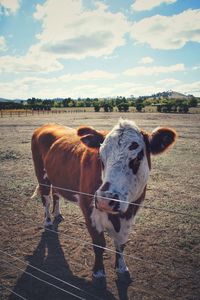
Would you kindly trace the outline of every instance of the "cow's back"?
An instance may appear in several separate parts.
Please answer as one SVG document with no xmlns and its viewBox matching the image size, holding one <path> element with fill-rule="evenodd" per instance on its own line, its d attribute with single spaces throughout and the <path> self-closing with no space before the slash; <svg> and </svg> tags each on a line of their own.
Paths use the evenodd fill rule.
<svg viewBox="0 0 200 300">
<path fill-rule="evenodd" d="M 68 189 L 76 191 L 82 191 L 90 193 L 93 193 L 100 183 L 100 166 L 97 153 L 89 149 L 82 144 L 77 134 L 77 130 L 59 125 L 55 124 L 47 124 L 35 130 L 32 140 L 32 147 L 33 157 L 36 173 L 37 176 L 38 163 L 43 166 L 48 177 L 53 186 L 61 187 L 62 189 L 58 190 L 59 194 L 70 200 L 76 200 L 75 193 L 66 191 L 63 189 Z"/>
<path fill-rule="evenodd" d="M 37 151 L 39 151 L 39 153 L 42 157 L 44 160 L 47 153 L 54 142 L 64 136 L 72 135 L 72 133 L 75 137 L 75 133 L 76 131 L 74 129 L 57 124 L 46 124 L 36 129 L 33 134 L 32 139 L 32 152 Z"/>
</svg>

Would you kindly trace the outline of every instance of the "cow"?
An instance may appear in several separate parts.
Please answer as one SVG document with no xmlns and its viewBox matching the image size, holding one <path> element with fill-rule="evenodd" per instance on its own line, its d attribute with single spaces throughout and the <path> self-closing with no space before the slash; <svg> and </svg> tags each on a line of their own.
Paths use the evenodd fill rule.
<svg viewBox="0 0 200 300">
<path fill-rule="evenodd" d="M 104 231 L 108 231 L 109 235 L 114 241 L 116 251 L 115 268 L 119 281 L 131 283 L 131 277 L 123 255 L 123 251 L 136 215 L 143 203 L 146 192 L 147 182 L 151 168 L 151 155 L 156 155 L 164 152 L 175 143 L 177 134 L 174 129 L 166 127 L 158 127 L 150 133 L 141 130 L 132 120 L 120 119 L 111 131 L 99 131 L 89 126 L 82 126 L 77 129 L 70 128 L 57 124 L 47 124 L 40 127 L 35 130 L 32 137 L 32 155 L 36 176 L 39 184 L 38 186 L 45 212 L 45 227 L 52 226 L 50 207 L 51 200 L 53 197 L 53 207 L 54 223 L 59 223 L 63 219 L 60 209 L 59 200 L 61 196 L 70 201 L 78 203 L 84 216 L 87 229 L 92 239 L 95 257 L 92 276 L 95 287 L 106 288 L 106 277 L 103 262 L 103 253 L 106 245 Z"/>
</svg>

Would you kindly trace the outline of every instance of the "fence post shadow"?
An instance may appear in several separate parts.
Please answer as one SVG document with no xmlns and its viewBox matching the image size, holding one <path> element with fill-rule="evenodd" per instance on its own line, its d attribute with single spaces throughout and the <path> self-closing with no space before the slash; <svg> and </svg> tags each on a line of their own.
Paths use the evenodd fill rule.
<svg viewBox="0 0 200 300">
<path fill-rule="evenodd" d="M 89 300 L 101 299 L 106 300 L 113 300 L 116 298 L 108 291 L 96 291 L 91 282 L 83 278 L 73 275 L 69 265 L 65 258 L 62 248 L 60 244 L 59 235 L 49 231 L 42 232 L 41 238 L 37 247 L 34 251 L 32 255 L 27 256 L 26 259 L 29 264 L 15 284 L 13 291 L 25 298 L 29 300 L 54 300 L 79 299 L 81 298 Z M 61 279 L 78 288 L 77 289 L 65 284 L 31 267 L 30 265 Z M 67 291 L 68 293 L 61 291 L 27 274 L 29 273 L 58 287 Z M 13 292 L 8 299 L 11 300 L 17 300 L 19 299 Z M 76 295 L 77 297 L 70 294 L 69 293 Z"/>
</svg>

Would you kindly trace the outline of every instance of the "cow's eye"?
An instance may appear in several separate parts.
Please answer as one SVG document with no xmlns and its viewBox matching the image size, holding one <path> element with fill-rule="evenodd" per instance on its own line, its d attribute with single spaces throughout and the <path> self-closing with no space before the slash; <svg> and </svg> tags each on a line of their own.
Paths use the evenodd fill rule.
<svg viewBox="0 0 200 300">
<path fill-rule="evenodd" d="M 133 174 L 137 174 L 140 164 L 140 162 L 143 158 L 144 156 L 144 152 L 142 149 L 138 154 L 136 158 L 132 159 L 129 163 L 129 168 L 132 169 Z"/>
<path fill-rule="evenodd" d="M 129 150 L 134 150 L 138 148 L 139 146 L 137 142 L 133 142 L 129 147 Z"/>
</svg>

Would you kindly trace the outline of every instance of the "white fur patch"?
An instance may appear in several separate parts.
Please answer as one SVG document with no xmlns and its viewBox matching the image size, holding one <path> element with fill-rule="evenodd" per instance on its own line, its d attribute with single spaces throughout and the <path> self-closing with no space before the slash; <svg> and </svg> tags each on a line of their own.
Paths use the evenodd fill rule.
<svg viewBox="0 0 200 300">
<path fill-rule="evenodd" d="M 97 209 L 94 206 L 91 216 L 92 226 L 96 228 L 96 230 L 100 233 L 104 231 L 105 229 L 106 223 L 107 225 L 108 219 L 107 214 L 103 212 L 101 212 Z"/>
<path fill-rule="evenodd" d="M 128 267 L 127 267 L 122 253 L 119 259 L 118 257 L 118 268 L 117 266 L 116 271 L 119 273 L 123 273 L 127 271 L 129 271 Z"/>
<path fill-rule="evenodd" d="M 60 207 L 60 195 L 57 193 L 52 194 L 58 197 L 58 199 L 56 201 L 54 211 L 54 217 L 56 217 L 61 214 Z"/>
<path fill-rule="evenodd" d="M 50 210 L 51 197 L 48 195 L 43 195 L 43 196 L 45 199 L 45 209 L 44 207 L 45 211 L 45 213 L 46 219 L 45 217 L 46 221 L 49 217 L 50 219 L 50 213 L 49 208 Z"/>
<path fill-rule="evenodd" d="M 117 233 L 114 228 L 111 222 L 108 218 L 108 214 L 100 211 L 94 207 L 91 215 L 92 225 L 100 233 L 106 230 L 112 239 L 114 239 L 114 242 L 117 248 L 121 245 L 125 244 L 128 240 L 128 237 L 131 230 L 132 225 L 134 221 L 134 217 L 128 220 L 120 218 L 120 231 Z"/>
<path fill-rule="evenodd" d="M 73 197 L 75 198 L 78 203 L 79 203 L 80 199 L 80 195 L 78 194 L 74 194 Z"/>
<path fill-rule="evenodd" d="M 48 179 L 48 177 L 46 171 L 45 172 L 43 178 L 44 179 Z"/>
</svg>

